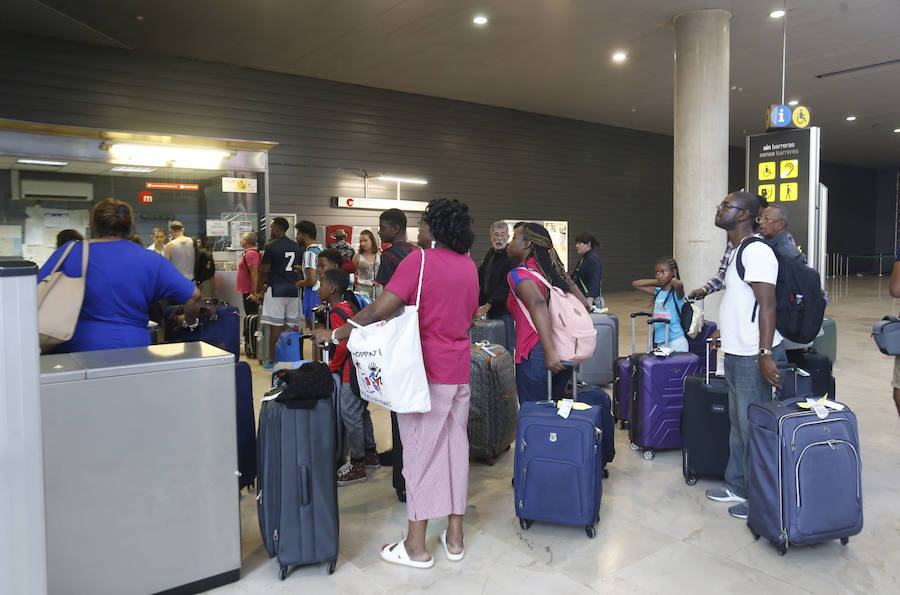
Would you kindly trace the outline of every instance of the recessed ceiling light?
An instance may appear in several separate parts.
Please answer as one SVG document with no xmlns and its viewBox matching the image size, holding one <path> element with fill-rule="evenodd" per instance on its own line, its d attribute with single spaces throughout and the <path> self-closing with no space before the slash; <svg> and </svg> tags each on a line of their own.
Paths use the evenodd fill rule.
<svg viewBox="0 0 900 595">
<path fill-rule="evenodd" d="M 771 12 L 770 12 L 769 16 L 774 19 L 775 18 L 781 18 L 785 16 L 786 12 L 785 10 L 775 10 Z"/>
<path fill-rule="evenodd" d="M 118 166 L 111 168 L 111 171 L 117 172 L 138 173 L 149 173 L 155 171 L 156 168 L 148 167 L 126 166 Z"/>
<path fill-rule="evenodd" d="M 17 159 L 17 162 L 23 164 L 35 165 L 52 166 L 67 166 L 69 162 L 47 160 L 33 159 L 26 159 Z"/>
<path fill-rule="evenodd" d="M 799 102 L 798 100 L 792 100 L 788 102 L 788 105 L 792 107 L 795 106 L 796 106 L 800 103 Z"/>
<path fill-rule="evenodd" d="M 389 181 L 393 182 L 402 183 L 416 184 L 423 185 L 428 183 L 427 179 L 411 178 L 400 177 L 392 176 L 386 176 L 379 176 L 377 179 L 381 181 Z"/>
<path fill-rule="evenodd" d="M 473 23 L 477 24 L 478 25 L 483 25 L 487 24 L 488 20 L 488 18 L 482 15 L 480 15 L 473 18 Z"/>
<path fill-rule="evenodd" d="M 896 133 L 900 133 L 900 128 L 897 128 L 892 132 Z"/>
<path fill-rule="evenodd" d="M 623 62 L 627 59 L 627 54 L 623 51 L 618 51 L 614 53 L 612 57 L 613 61 L 620 63 Z"/>
<path fill-rule="evenodd" d="M 848 121 L 854 121 L 856 120 L 856 116 L 852 115 L 851 116 L 847 116 L 846 119 Z"/>
</svg>

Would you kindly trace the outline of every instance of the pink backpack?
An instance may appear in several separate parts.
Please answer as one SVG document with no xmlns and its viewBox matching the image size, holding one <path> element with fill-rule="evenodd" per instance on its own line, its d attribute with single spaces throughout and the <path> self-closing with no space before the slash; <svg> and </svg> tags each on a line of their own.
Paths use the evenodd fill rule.
<svg viewBox="0 0 900 595">
<path fill-rule="evenodd" d="M 553 343 L 560 360 L 581 363 L 588 360 L 593 354 L 596 346 L 596 337 L 597 333 L 590 315 L 576 296 L 571 293 L 567 293 L 549 283 L 544 277 L 534 270 L 525 268 L 548 288 L 550 297 L 548 307 L 552 325 Z M 537 331 L 528 309 L 518 296 L 513 294 L 533 329 Z"/>
</svg>

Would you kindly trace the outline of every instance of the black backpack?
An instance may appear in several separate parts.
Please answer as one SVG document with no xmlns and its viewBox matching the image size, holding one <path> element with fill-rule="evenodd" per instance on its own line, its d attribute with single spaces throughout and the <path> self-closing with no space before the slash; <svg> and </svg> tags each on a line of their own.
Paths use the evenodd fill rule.
<svg viewBox="0 0 900 595">
<path fill-rule="evenodd" d="M 215 262 L 211 252 L 204 248 L 197 248 L 195 243 L 195 257 L 194 278 L 195 284 L 199 284 L 214 277 L 215 273 Z"/>
<path fill-rule="evenodd" d="M 825 296 L 821 284 L 819 273 L 796 259 L 784 257 L 774 252 L 779 266 L 776 284 L 776 327 L 783 337 L 797 343 L 808 343 L 814 340 L 822 326 L 826 304 Z M 752 237 L 738 247 L 735 264 L 739 277 L 744 280 L 745 268 L 742 261 L 742 254 L 747 245 L 756 242 L 766 242 L 760 237 Z M 755 320 L 758 304 L 755 304 L 751 320 Z"/>
</svg>

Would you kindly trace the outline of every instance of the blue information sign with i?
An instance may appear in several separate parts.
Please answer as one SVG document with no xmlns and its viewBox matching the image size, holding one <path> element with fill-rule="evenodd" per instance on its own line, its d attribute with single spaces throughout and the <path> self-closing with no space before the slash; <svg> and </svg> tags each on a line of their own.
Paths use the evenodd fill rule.
<svg viewBox="0 0 900 595">
<path fill-rule="evenodd" d="M 793 127 L 792 116 L 792 112 L 791 108 L 785 105 L 776 105 L 769 108 L 769 117 L 768 128 Z"/>
</svg>

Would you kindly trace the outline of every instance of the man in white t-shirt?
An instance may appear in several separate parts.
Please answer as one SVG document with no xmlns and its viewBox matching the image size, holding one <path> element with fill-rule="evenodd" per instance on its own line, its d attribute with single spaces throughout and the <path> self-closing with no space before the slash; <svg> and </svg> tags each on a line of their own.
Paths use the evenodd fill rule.
<svg viewBox="0 0 900 595">
<path fill-rule="evenodd" d="M 773 399 L 773 387 L 780 388 L 781 374 L 776 364 L 787 362 L 782 337 L 775 327 L 776 319 L 775 286 L 778 274 L 778 262 L 772 249 L 763 241 L 746 242 L 754 237 L 753 224 L 760 211 L 759 197 L 741 191 L 729 194 L 718 207 L 715 219 L 716 226 L 727 231 L 729 241 L 734 248 L 726 269 L 724 295 L 719 310 L 719 326 L 722 350 L 725 354 L 725 377 L 729 388 L 730 454 L 725 473 L 726 486 L 707 490 L 706 496 L 715 501 L 736 503 L 728 509 L 732 517 L 743 519 L 747 517 L 747 471 L 749 431 L 748 408 L 751 403 L 767 401 Z M 738 266 L 737 260 L 739 253 L 743 267 Z"/>
<path fill-rule="evenodd" d="M 179 221 L 172 221 L 170 225 L 170 231 L 173 239 L 165 246 L 164 254 L 185 277 L 190 280 L 194 280 L 195 257 L 195 248 L 193 239 L 186 235 L 183 224 Z"/>
</svg>

